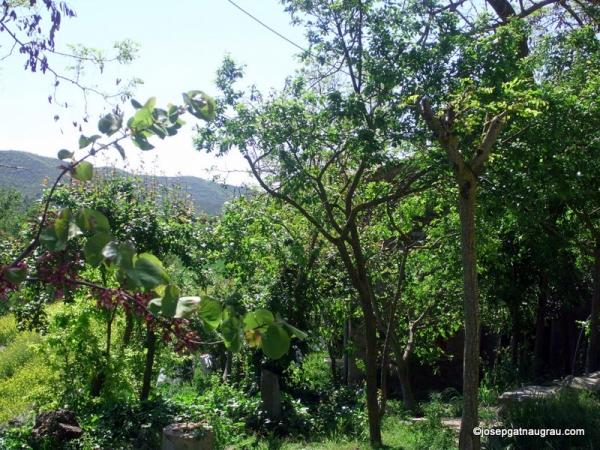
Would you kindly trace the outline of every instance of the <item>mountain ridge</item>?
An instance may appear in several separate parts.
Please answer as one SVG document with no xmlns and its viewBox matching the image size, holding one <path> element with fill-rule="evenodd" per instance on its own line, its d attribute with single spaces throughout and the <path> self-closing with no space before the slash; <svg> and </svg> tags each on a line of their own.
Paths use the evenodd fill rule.
<svg viewBox="0 0 600 450">
<path fill-rule="evenodd" d="M 57 174 L 61 161 L 55 158 L 47 157 L 19 150 L 0 150 L 0 187 L 14 188 L 27 198 L 35 199 L 40 196 L 44 188 L 44 179 L 52 180 Z M 242 194 L 246 190 L 237 186 L 219 184 L 215 182 L 192 176 L 171 176 L 135 175 L 124 170 L 107 167 L 96 167 L 97 171 L 102 173 L 113 172 L 125 177 L 150 177 L 160 184 L 178 186 L 190 195 L 196 211 L 202 211 L 211 215 L 216 215 L 220 213 L 224 203 Z"/>
</svg>

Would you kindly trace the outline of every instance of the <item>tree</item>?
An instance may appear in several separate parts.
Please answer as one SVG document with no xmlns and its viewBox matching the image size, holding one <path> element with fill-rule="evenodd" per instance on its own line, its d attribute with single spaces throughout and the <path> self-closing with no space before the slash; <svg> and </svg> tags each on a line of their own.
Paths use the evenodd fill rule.
<svg viewBox="0 0 600 450">
<path fill-rule="evenodd" d="M 459 82 L 457 93 L 449 96 L 442 114 L 435 113 L 426 97 L 420 101 L 420 113 L 449 159 L 456 182 L 461 229 L 461 245 L 463 270 L 465 331 L 464 352 L 463 388 L 464 404 L 460 437 L 460 449 L 479 449 L 479 437 L 473 435 L 472 431 L 478 424 L 479 351 L 480 333 L 479 294 L 477 271 L 476 232 L 475 222 L 477 185 L 485 170 L 485 166 L 507 120 L 511 115 L 536 114 L 535 108 L 540 106 L 540 101 L 535 99 L 534 91 L 519 70 L 519 45 L 522 40 L 518 30 L 511 30 L 507 27 L 493 37 L 482 39 L 472 47 L 467 46 L 464 50 L 464 58 L 458 65 L 460 76 L 456 77 L 457 81 L 468 74 L 477 79 L 478 86 L 474 89 Z M 501 65 L 490 66 L 482 61 L 482 56 L 479 52 L 501 61 Z"/>
<path fill-rule="evenodd" d="M 396 86 L 389 82 L 381 88 L 385 68 L 379 68 L 368 57 L 366 41 L 371 38 L 369 27 L 382 26 L 388 16 L 368 2 L 353 2 L 346 6 L 332 9 L 322 1 L 308 6 L 295 2 L 288 2 L 288 8 L 292 13 L 312 17 L 307 23 L 319 57 L 339 76 L 347 75 L 346 80 L 333 83 L 322 80 L 328 77 L 328 70 L 311 79 L 301 77 L 290 81 L 282 92 L 265 99 L 255 92 L 246 98 L 233 84 L 241 75 L 241 71 L 228 59 L 219 73 L 219 85 L 224 95 L 218 102 L 219 116 L 212 126 L 198 136 L 197 146 L 224 151 L 236 146 L 242 152 L 261 187 L 269 194 L 294 208 L 308 220 L 323 237 L 335 247 L 358 295 L 366 331 L 366 365 L 367 399 L 371 440 L 374 446 L 381 445 L 380 426 L 381 411 L 377 399 L 377 299 L 374 291 L 362 229 L 368 222 L 373 210 L 386 207 L 396 208 L 400 200 L 425 188 L 427 169 L 418 159 L 406 157 L 416 150 L 402 138 L 408 120 L 398 123 L 396 119 L 407 111 L 390 113 L 389 108 L 397 99 L 390 95 Z M 235 112 L 234 118 L 226 115 L 231 111 Z"/>
<path fill-rule="evenodd" d="M 593 68 L 598 60 L 598 40 L 589 26 L 548 37 L 540 42 L 532 55 L 539 78 L 541 95 L 547 105 L 543 115 L 532 121 L 519 137 L 507 143 L 503 149 L 512 163 L 503 170 L 512 170 L 512 174 L 505 173 L 506 189 L 520 190 L 527 217 L 524 221 L 530 222 L 532 214 L 536 214 L 537 232 L 545 235 L 550 242 L 543 243 L 544 251 L 558 246 L 573 255 L 569 269 L 561 268 L 557 272 L 576 272 L 575 261 L 578 253 L 589 269 L 590 289 L 590 330 L 586 361 L 586 372 L 597 370 L 598 341 L 598 297 L 599 264 L 597 255 L 598 243 L 597 190 L 595 181 L 598 175 L 597 156 L 597 92 L 598 74 Z M 582 295 L 572 281 L 568 289 L 572 296 Z M 515 177 L 514 172 L 526 168 L 528 173 Z M 560 277 L 558 273 L 549 277 L 549 283 Z M 570 294 L 566 293 L 560 297 L 569 298 Z M 547 273 L 553 269 L 545 268 Z"/>
</svg>

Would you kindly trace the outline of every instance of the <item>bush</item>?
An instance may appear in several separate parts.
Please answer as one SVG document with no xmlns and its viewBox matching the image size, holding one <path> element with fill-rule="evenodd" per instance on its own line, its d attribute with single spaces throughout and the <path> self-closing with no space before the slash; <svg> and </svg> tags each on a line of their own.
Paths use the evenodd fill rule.
<svg viewBox="0 0 600 450">
<path fill-rule="evenodd" d="M 62 375 L 62 400 L 72 408 L 84 407 L 89 400 L 87 396 L 91 395 L 93 385 L 101 385 L 99 393 L 103 398 L 115 401 L 129 401 L 138 394 L 143 370 L 144 347 L 138 343 L 142 340 L 139 327 L 135 326 L 132 340 L 128 346 L 123 346 L 124 318 L 118 314 L 112 321 L 110 360 L 106 357 L 108 313 L 96 307 L 94 300 L 77 293 L 73 302 L 60 304 L 54 309 L 49 321 L 48 331 L 44 341 L 50 364 Z M 160 346 L 156 353 L 160 355 Z"/>
<path fill-rule="evenodd" d="M 425 420 L 416 423 L 414 426 L 415 435 L 414 448 L 426 450 L 431 449 L 451 449 L 456 447 L 455 437 L 453 431 L 443 425 L 441 420 L 455 412 L 455 406 L 448 404 L 442 402 L 443 394 L 432 394 L 430 402 L 421 406 L 424 413 Z M 452 395 L 452 399 L 457 398 Z"/>
<path fill-rule="evenodd" d="M 97 405 L 79 413 L 80 421 L 84 430 L 83 438 L 73 443 L 71 448 L 76 449 L 101 448 L 120 449 L 153 450 L 160 447 L 162 429 L 169 424 L 174 422 L 178 413 L 178 407 L 170 402 L 159 399 L 141 404 L 134 402 L 102 402 Z"/>
<path fill-rule="evenodd" d="M 12 341 L 18 332 L 15 318 L 12 314 L 0 315 L 0 346 L 5 346 Z"/>
<path fill-rule="evenodd" d="M 217 448 L 223 448 L 227 445 L 236 444 L 248 440 L 248 436 L 246 432 L 247 427 L 256 421 L 260 410 L 260 398 L 256 395 L 251 395 L 235 385 L 223 383 L 218 376 L 200 378 L 197 385 L 181 385 L 170 400 L 177 406 L 179 411 L 177 421 L 194 421 L 207 420 L 213 428 L 215 433 Z M 167 386 L 162 390 L 168 390 Z"/>
<path fill-rule="evenodd" d="M 505 448 L 511 444 L 514 448 L 525 449 L 539 449 L 543 448 L 556 449 L 588 449 L 595 448 L 600 441 L 600 401 L 597 395 L 584 391 L 565 389 L 552 398 L 511 403 L 503 413 L 504 428 L 550 429 L 585 429 L 585 436 L 548 436 L 544 437 L 516 436 L 509 438 L 500 439 L 496 448 Z"/>
<path fill-rule="evenodd" d="M 365 395 L 363 390 L 355 387 L 339 387 L 341 388 L 331 390 L 328 394 L 317 406 L 311 410 L 311 415 L 314 415 L 315 425 L 314 431 L 319 434 L 326 435 L 360 437 L 364 437 L 365 433 L 367 420 Z M 312 434 L 311 429 L 307 433 Z"/>
<path fill-rule="evenodd" d="M 33 407 L 37 406 L 50 404 L 55 398 L 53 387 L 55 384 L 56 378 L 55 374 L 48 365 L 43 357 L 40 355 L 35 357 L 14 372 L 11 377 L 0 380 L 0 423 L 3 423 L 29 410 Z"/>
<path fill-rule="evenodd" d="M 24 365 L 28 361 L 32 359 L 35 355 L 35 350 L 31 347 L 40 341 L 40 336 L 33 332 L 24 332 L 19 334 L 1 351 L 0 366 L 0 380 L 10 377 Z"/>
<path fill-rule="evenodd" d="M 292 390 L 305 391 L 320 393 L 324 392 L 332 388 L 333 383 L 331 370 L 325 359 L 328 355 L 323 352 L 309 353 L 300 363 L 293 362 L 286 371 L 286 380 L 289 386 Z"/>
</svg>

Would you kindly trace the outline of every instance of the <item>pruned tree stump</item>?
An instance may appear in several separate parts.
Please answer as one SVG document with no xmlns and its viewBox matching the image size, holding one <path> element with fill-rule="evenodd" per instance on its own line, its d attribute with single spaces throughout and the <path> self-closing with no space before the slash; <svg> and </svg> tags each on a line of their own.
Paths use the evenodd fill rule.
<svg viewBox="0 0 600 450">
<path fill-rule="evenodd" d="M 214 433 L 211 427 L 205 422 L 197 423 L 177 423 L 169 425 L 163 429 L 162 438 L 162 450 L 213 450 L 215 447 Z"/>
<path fill-rule="evenodd" d="M 266 413 L 268 418 L 276 421 L 281 418 L 282 410 L 282 402 L 280 385 L 279 380 L 279 376 L 275 373 L 265 368 L 261 368 L 260 389 L 262 404 L 262 408 Z"/>
<path fill-rule="evenodd" d="M 40 440 L 46 438 L 50 438 L 56 443 L 63 443 L 80 437 L 84 433 L 77 421 L 75 414 L 71 411 L 60 409 L 60 410 L 44 412 L 37 415 L 34 428 L 32 431 L 32 437 L 36 440 Z"/>
</svg>

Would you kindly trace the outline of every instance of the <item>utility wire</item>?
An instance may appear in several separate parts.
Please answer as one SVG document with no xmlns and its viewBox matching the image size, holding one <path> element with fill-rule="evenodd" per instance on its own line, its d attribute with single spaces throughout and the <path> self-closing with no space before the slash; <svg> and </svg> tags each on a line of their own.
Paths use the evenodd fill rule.
<svg viewBox="0 0 600 450">
<path fill-rule="evenodd" d="M 237 4 L 232 0 L 227 0 L 229 3 L 246 15 L 251 18 L 265 28 L 292 45 L 311 56 L 309 51 L 300 45 L 285 36 L 277 31 L 243 8 Z M 348 72 L 340 68 L 339 71 L 347 75 L 351 75 Z"/>
<path fill-rule="evenodd" d="M 304 52 L 308 51 L 300 45 L 285 36 L 269 26 L 262 21 L 258 18 L 231 0 L 226 0 L 236 8 L 251 18 L 265 28 L 270 31 L 297 48 Z"/>
</svg>

